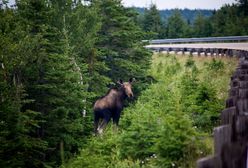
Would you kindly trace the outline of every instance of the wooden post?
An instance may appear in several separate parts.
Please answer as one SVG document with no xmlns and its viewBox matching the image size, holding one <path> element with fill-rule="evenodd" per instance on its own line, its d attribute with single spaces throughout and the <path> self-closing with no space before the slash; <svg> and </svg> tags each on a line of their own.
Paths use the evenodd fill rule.
<svg viewBox="0 0 248 168">
<path fill-rule="evenodd" d="M 226 143 L 230 142 L 231 140 L 231 126 L 229 125 L 224 125 L 222 126 L 221 126 L 214 128 L 214 142 L 215 154 L 217 155 L 221 154 L 222 146 Z"/>
<path fill-rule="evenodd" d="M 225 53 L 224 49 L 221 49 L 221 55 L 222 57 L 226 54 Z"/>
<path fill-rule="evenodd" d="M 208 157 L 200 159 L 197 161 L 197 168 L 221 168 L 221 162 L 219 157 L 217 156 L 211 156 L 213 157 Z"/>
<path fill-rule="evenodd" d="M 214 54 L 214 49 L 210 49 L 210 55 L 213 56 Z"/>
<path fill-rule="evenodd" d="M 237 111 L 235 106 L 233 107 L 227 108 L 222 111 L 221 114 L 221 124 L 224 125 L 231 124 L 232 122 L 233 116 L 237 114 Z"/>
</svg>

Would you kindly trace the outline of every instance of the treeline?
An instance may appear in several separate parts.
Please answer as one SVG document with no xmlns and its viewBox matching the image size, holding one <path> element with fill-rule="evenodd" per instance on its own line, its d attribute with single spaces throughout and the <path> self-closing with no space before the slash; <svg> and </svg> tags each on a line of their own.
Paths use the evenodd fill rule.
<svg viewBox="0 0 248 168">
<path fill-rule="evenodd" d="M 168 19 L 175 11 L 179 11 L 182 16 L 187 22 L 191 23 L 195 20 L 196 16 L 200 13 L 201 14 L 205 17 L 209 17 L 212 16 L 215 11 L 216 10 L 206 9 L 190 9 L 184 8 L 186 9 L 167 9 L 159 10 L 159 13 L 163 22 L 164 19 L 164 21 Z M 133 7 L 134 10 L 138 12 L 141 16 L 142 17 L 147 10 L 147 8 L 135 7 Z"/>
<path fill-rule="evenodd" d="M 163 19 L 161 13 L 154 4 L 150 6 L 150 8 L 145 10 L 143 14 L 140 11 L 140 15 L 136 19 L 136 21 L 144 31 L 150 34 L 146 36 L 146 39 L 171 38 L 209 37 L 224 36 L 235 36 L 248 35 L 248 4 L 247 0 L 237 0 L 236 4 L 222 6 L 219 10 L 213 12 L 211 16 L 206 15 L 199 11 L 193 20 L 186 19 L 182 10 L 176 9 L 167 19 Z"/>
<path fill-rule="evenodd" d="M 126 80 L 131 77 L 135 77 L 138 84 L 134 92 L 139 93 L 146 85 L 147 70 L 149 66 L 151 53 L 144 49 L 141 42 L 144 37 L 144 33 L 135 22 L 136 14 L 129 9 L 124 8 L 119 0 L 96 0 L 92 1 L 70 0 L 58 1 L 36 0 L 18 0 L 13 8 L 9 8 L 7 1 L 1 1 L 0 6 L 0 142 L 0 167 L 56 167 L 75 154 L 85 145 L 85 141 L 92 133 L 92 105 L 95 99 L 106 92 L 107 88 L 119 78 Z"/>
</svg>

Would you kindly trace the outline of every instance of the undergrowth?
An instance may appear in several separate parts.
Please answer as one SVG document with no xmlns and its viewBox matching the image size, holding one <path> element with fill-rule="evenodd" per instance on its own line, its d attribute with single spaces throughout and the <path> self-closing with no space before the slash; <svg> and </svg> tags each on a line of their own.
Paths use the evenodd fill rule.
<svg viewBox="0 0 248 168">
<path fill-rule="evenodd" d="M 141 95 L 136 102 L 124 110 L 120 120 L 120 127 L 117 132 L 112 129 L 110 124 L 102 136 L 90 137 L 79 155 L 61 167 L 77 168 L 82 167 L 96 168 L 101 167 L 121 168 L 134 167 L 145 167 L 147 168 L 160 167 L 170 168 L 175 167 L 188 168 L 195 167 L 196 160 L 201 157 L 211 154 L 213 149 L 212 136 L 212 131 L 213 127 L 219 124 L 220 111 L 224 108 L 224 101 L 227 96 L 230 77 L 233 72 L 237 62 L 234 58 L 221 58 L 180 56 L 161 54 L 153 55 L 153 63 L 149 73 L 157 81 L 151 84 Z"/>
</svg>

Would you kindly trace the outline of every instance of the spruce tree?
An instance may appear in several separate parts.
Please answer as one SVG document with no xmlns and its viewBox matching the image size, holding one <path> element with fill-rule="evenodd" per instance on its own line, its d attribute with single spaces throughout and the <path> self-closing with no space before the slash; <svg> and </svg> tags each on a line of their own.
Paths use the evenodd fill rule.
<svg viewBox="0 0 248 168">
<path fill-rule="evenodd" d="M 0 24 L 0 66 L 1 64 L 0 73 L 0 137 L 1 141 L 0 150 L 0 167 L 40 167 L 45 164 L 42 159 L 44 155 L 44 152 L 47 148 L 47 143 L 43 140 L 36 136 L 36 131 L 42 122 L 39 112 L 24 107 L 35 100 L 28 98 L 25 82 L 25 71 L 29 63 L 29 50 L 33 45 L 28 46 L 28 43 L 32 41 L 23 29 L 19 19 L 18 13 L 11 8 L 10 10 L 6 5 L 4 8 L 0 8 L 0 18 L 1 16 Z"/>
<path fill-rule="evenodd" d="M 211 36 L 212 30 L 211 24 L 209 20 L 207 19 L 209 18 L 205 18 L 200 12 L 196 17 L 196 18 L 193 25 L 194 35 L 196 37 L 207 37 Z"/>
<path fill-rule="evenodd" d="M 86 6 L 80 3 L 78 3 L 71 16 L 70 21 L 68 24 L 70 34 L 69 38 L 71 46 L 73 46 L 72 52 L 75 57 L 75 61 L 77 62 L 78 66 L 86 65 L 86 68 L 80 66 L 81 72 L 85 74 L 86 79 L 83 80 L 87 83 L 87 91 L 89 92 L 90 100 L 91 101 L 95 99 L 95 97 L 104 94 L 106 91 L 106 84 L 110 83 L 110 79 L 106 75 L 108 68 L 106 64 L 103 60 L 104 60 L 104 56 L 100 52 L 96 46 L 96 44 L 99 38 L 98 33 L 101 27 L 101 17 L 99 17 L 99 9 L 96 4 L 92 3 Z"/>
<path fill-rule="evenodd" d="M 245 16 L 248 16 L 248 1 L 246 0 L 236 0 L 238 3 L 238 5 L 240 9 Z"/>
<path fill-rule="evenodd" d="M 103 1 L 96 1 L 95 3 L 99 5 L 99 16 L 102 16 L 102 25 L 100 30 L 98 34 L 99 38 L 97 43 L 98 51 L 104 59 L 103 61 L 105 62 L 109 69 L 106 75 L 111 78 L 113 82 L 117 81 L 119 79 L 127 80 L 131 77 L 137 78 L 141 82 L 139 90 L 144 86 L 144 81 L 146 77 L 146 71 L 150 64 L 150 54 L 147 50 L 143 48 L 142 42 L 144 35 L 142 31 L 135 23 L 132 18 L 134 13 L 129 10 L 131 9 L 125 9 L 119 0 L 105 0 Z"/>
<path fill-rule="evenodd" d="M 185 34 L 186 24 L 181 15 L 179 11 L 180 10 L 175 10 L 175 12 L 168 18 L 167 29 L 167 34 L 168 38 L 181 38 L 185 36 Z"/>
<path fill-rule="evenodd" d="M 145 10 L 144 18 L 143 23 L 143 30 L 144 30 L 148 33 L 155 33 L 150 38 L 156 39 L 157 38 L 164 38 L 165 34 L 165 29 L 163 24 L 161 18 L 160 14 L 155 4 L 152 4 L 148 10 Z"/>
<path fill-rule="evenodd" d="M 220 10 L 216 11 L 216 13 L 210 18 L 211 20 L 212 25 L 213 29 L 213 36 L 234 36 L 247 35 L 248 31 L 247 27 L 248 23 L 248 17 L 246 16 L 245 15 L 237 4 L 232 4 L 234 5 L 227 5 L 223 6 Z"/>
<path fill-rule="evenodd" d="M 34 101 L 28 104 L 25 108 L 40 112 L 42 121 L 44 121 L 36 132 L 36 136 L 47 142 L 48 146 L 43 159 L 47 164 L 54 165 L 54 162 L 60 163 L 60 152 L 64 150 L 65 157 L 68 158 L 71 154 L 76 152 L 81 145 L 82 135 L 83 135 L 82 118 L 81 113 L 84 107 L 83 101 L 86 96 L 85 85 L 81 81 L 80 75 L 74 62 L 71 53 L 71 48 L 69 44 L 66 32 L 64 32 L 55 25 L 53 21 L 57 15 L 53 11 L 58 9 L 53 4 L 44 0 L 39 0 L 35 1 L 29 0 L 24 0 L 17 3 L 20 18 L 25 24 L 25 30 L 27 31 L 28 35 L 35 39 L 35 46 L 31 51 L 32 54 L 29 59 L 29 66 L 25 69 L 26 85 L 28 96 L 28 98 L 34 100 Z"/>
</svg>

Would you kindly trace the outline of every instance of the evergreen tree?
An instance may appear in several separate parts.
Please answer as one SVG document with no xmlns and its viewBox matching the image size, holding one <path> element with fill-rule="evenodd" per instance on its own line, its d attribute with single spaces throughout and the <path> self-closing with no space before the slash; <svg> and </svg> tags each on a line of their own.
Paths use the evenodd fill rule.
<svg viewBox="0 0 248 168">
<path fill-rule="evenodd" d="M 248 1 L 246 0 L 236 0 L 238 3 L 238 5 L 241 10 L 243 14 L 247 16 L 248 14 Z"/>
<path fill-rule="evenodd" d="M 145 45 L 141 42 L 143 39 L 144 35 L 142 31 L 134 22 L 132 18 L 133 12 L 128 9 L 124 8 L 119 0 L 105 0 L 96 2 L 99 7 L 99 16 L 102 16 L 102 25 L 100 30 L 98 34 L 99 40 L 97 43 L 98 51 L 102 56 L 104 62 L 108 66 L 109 70 L 106 75 L 111 78 L 113 82 L 117 81 L 119 79 L 127 80 L 131 77 L 135 77 L 141 82 L 139 85 L 139 90 L 146 85 L 143 83 L 146 77 L 146 71 L 150 64 L 150 53 L 142 46 Z"/>
<path fill-rule="evenodd" d="M 1 46 L 0 51 L 0 102 L 1 107 L 0 132 L 1 144 L 0 157 L 0 167 L 34 167 L 55 166 L 67 159 L 81 147 L 91 132 L 92 123 L 91 114 L 82 119 L 81 112 L 89 111 L 96 96 L 102 95 L 106 90 L 107 84 L 120 78 L 126 79 L 132 77 L 138 78 L 141 83 L 145 81 L 147 69 L 150 63 L 150 53 L 144 48 L 141 41 L 144 36 L 141 30 L 134 22 L 135 13 L 128 9 L 124 8 L 118 0 L 113 0 L 86 2 L 67 0 L 62 1 L 30 0 L 18 0 L 15 9 L 9 9 L 6 2 L 1 3 L 0 14 L 0 42 Z M 139 88 L 144 87 L 144 82 Z"/>
<path fill-rule="evenodd" d="M 164 37 L 165 29 L 163 24 L 161 18 L 160 14 L 155 4 L 152 4 L 148 10 L 145 10 L 144 18 L 143 23 L 143 30 L 144 30 L 148 33 L 154 33 L 154 35 L 151 35 L 151 37 L 148 36 L 148 40 L 150 38 L 156 39 L 157 38 L 162 38 Z"/>
<path fill-rule="evenodd" d="M 216 13 L 210 18 L 212 22 L 213 32 L 213 36 L 234 36 L 247 35 L 248 31 L 247 32 L 248 21 L 248 17 L 243 14 L 245 13 L 241 12 L 240 13 L 240 8 L 235 4 L 231 5 L 227 5 L 223 6 L 220 10 L 216 11 Z"/>
<path fill-rule="evenodd" d="M 82 101 L 84 102 L 84 108 L 83 112 L 85 117 L 83 125 L 84 127 L 84 133 L 85 137 L 91 134 L 92 130 L 92 105 L 96 98 L 106 93 L 106 87 L 111 81 L 107 75 L 108 67 L 104 61 L 104 57 L 99 51 L 96 46 L 96 42 L 98 41 L 98 32 L 101 26 L 101 17 L 98 16 L 99 9 L 97 5 L 93 3 L 87 3 L 87 5 L 79 1 L 72 5 L 74 6 L 72 11 L 69 9 L 65 15 L 64 20 L 64 35 L 65 33 L 69 43 L 68 44 L 71 49 L 70 56 L 75 67 L 80 74 L 80 79 L 81 83 L 85 85 L 85 95 Z M 87 111 L 87 115 L 85 114 Z"/>
<path fill-rule="evenodd" d="M 39 112 L 42 115 L 38 118 L 44 122 L 39 125 L 39 129 L 36 129 L 33 136 L 41 139 L 47 142 L 48 148 L 43 150 L 44 154 L 40 160 L 44 161 L 48 164 L 54 166 L 54 162 L 60 163 L 60 151 L 64 150 L 66 159 L 80 147 L 83 133 L 81 110 L 83 110 L 83 101 L 85 98 L 85 87 L 80 78 L 80 72 L 78 72 L 72 57 L 68 39 L 66 37 L 66 33 L 57 28 L 53 21 L 56 16 L 53 12 L 57 8 L 45 0 L 36 0 L 38 1 L 29 0 L 17 1 L 17 10 L 23 29 L 31 40 L 27 42 L 26 46 L 29 46 L 29 53 L 25 53 L 27 57 L 27 66 L 24 70 L 23 74 L 26 91 L 28 95 L 27 98 L 35 101 L 27 103 L 23 108 L 23 110 L 31 110 Z M 28 166 L 33 166 L 33 164 Z"/>
<path fill-rule="evenodd" d="M 204 17 L 200 12 L 196 17 L 195 21 L 194 22 L 193 28 L 194 32 L 194 36 L 197 37 L 207 37 L 211 36 L 212 32 L 212 28 L 210 23 L 208 19 Z"/>
<path fill-rule="evenodd" d="M 28 42 L 33 42 L 22 28 L 17 13 L 6 6 L 0 9 L 0 15 L 1 19 L 0 24 L 0 62 L 1 66 L 0 71 L 0 135 L 1 142 L 0 149 L 0 167 L 40 167 L 44 164 L 42 159 L 44 155 L 44 152 L 47 148 L 47 143 L 43 140 L 36 136 L 36 131 L 42 122 L 39 112 L 24 107 L 35 100 L 28 98 L 25 83 L 25 71 L 29 64 L 30 48 L 34 46 Z"/>
<path fill-rule="evenodd" d="M 186 24 L 181 15 L 179 11 L 180 10 L 176 10 L 173 14 L 173 15 L 168 18 L 167 29 L 167 34 L 168 38 L 181 38 L 185 36 L 185 34 Z"/>
<path fill-rule="evenodd" d="M 101 25 L 101 17 L 99 17 L 99 7 L 95 3 L 85 6 L 79 3 L 74 10 L 71 16 L 71 20 L 68 24 L 70 35 L 70 42 L 73 47 L 72 51 L 75 56 L 75 59 L 79 67 L 81 65 L 86 65 L 86 68 L 80 67 L 82 73 L 84 73 L 88 79 L 83 79 L 88 85 L 88 89 L 87 89 L 90 93 L 91 97 L 94 99 L 96 95 L 98 96 L 104 94 L 106 91 L 106 85 L 112 81 L 106 76 L 108 68 L 104 61 L 104 57 L 96 47 L 96 43 L 98 40 L 98 31 L 100 31 Z"/>
</svg>

